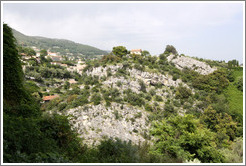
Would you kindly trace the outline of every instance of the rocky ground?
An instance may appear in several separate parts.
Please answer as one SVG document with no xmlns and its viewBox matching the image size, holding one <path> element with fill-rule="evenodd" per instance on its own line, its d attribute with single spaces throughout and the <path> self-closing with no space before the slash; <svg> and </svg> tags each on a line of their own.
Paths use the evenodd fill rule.
<svg viewBox="0 0 246 166">
<path fill-rule="evenodd" d="M 145 141 L 149 136 L 149 132 L 150 124 L 147 117 L 148 113 L 144 111 L 139 108 L 133 107 L 129 105 L 123 105 L 116 103 L 112 103 L 110 107 L 105 107 L 104 103 L 95 106 L 93 105 L 87 105 L 68 110 L 66 114 L 72 116 L 70 120 L 74 128 L 78 129 L 78 132 L 84 140 L 84 143 L 87 143 L 89 145 L 94 145 L 98 144 L 100 139 L 110 137 L 114 138 L 117 137 L 123 140 L 127 141 L 131 140 L 133 143 L 137 144 Z"/>
<path fill-rule="evenodd" d="M 144 107 L 133 106 L 127 103 L 121 104 L 112 102 L 107 108 L 106 103 L 102 102 L 98 105 L 93 105 L 89 104 L 70 109 L 66 111 L 66 115 L 71 115 L 71 124 L 78 132 L 81 137 L 83 137 L 85 143 L 92 145 L 98 144 L 101 139 L 110 137 L 114 138 L 117 137 L 123 140 L 127 141 L 131 140 L 135 144 L 142 142 L 152 140 L 149 135 L 149 131 L 151 124 L 149 121 L 148 116 L 152 113 L 145 111 Z M 175 94 L 173 89 L 181 85 L 191 89 L 194 95 L 195 91 L 179 79 L 174 81 L 171 75 L 153 72 L 141 71 L 134 68 L 127 68 L 123 69 L 128 73 L 126 75 L 122 76 L 117 75 L 118 70 L 123 68 L 122 63 L 117 65 L 112 65 L 95 67 L 86 71 L 85 74 L 92 76 L 98 76 L 102 84 L 101 89 L 117 88 L 123 97 L 124 90 L 131 89 L 134 93 L 139 94 L 142 92 L 140 82 L 144 83 L 147 93 L 154 89 L 156 94 L 162 98 L 162 102 L 157 102 L 162 109 L 165 107 L 165 102 L 170 99 L 175 99 Z M 211 73 L 216 69 L 211 67 L 205 63 L 188 57 L 171 55 L 167 57 L 169 62 L 172 62 L 178 69 L 182 69 L 186 67 L 196 71 L 201 74 L 205 75 Z M 178 113 L 182 115 L 186 111 L 182 107 L 178 108 Z M 154 106 L 155 101 L 152 98 L 150 101 L 145 101 Z M 158 84 L 162 84 L 162 88 L 154 88 Z M 80 85 L 80 89 L 84 89 L 84 85 Z M 193 105 L 197 104 L 195 101 Z"/>
<path fill-rule="evenodd" d="M 202 62 L 192 58 L 184 56 L 176 56 L 172 54 L 167 57 L 168 61 L 174 63 L 174 64 L 177 68 L 181 70 L 186 67 L 195 71 L 203 75 L 207 75 L 215 71 L 216 69 L 217 68 L 212 68 L 207 64 L 204 62 Z"/>
</svg>

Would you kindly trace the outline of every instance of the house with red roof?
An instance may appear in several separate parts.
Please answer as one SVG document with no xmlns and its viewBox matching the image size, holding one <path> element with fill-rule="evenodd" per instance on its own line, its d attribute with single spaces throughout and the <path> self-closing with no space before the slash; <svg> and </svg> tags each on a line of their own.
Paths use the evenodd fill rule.
<svg viewBox="0 0 246 166">
<path fill-rule="evenodd" d="M 130 55 L 131 54 L 141 55 L 142 54 L 142 50 L 140 49 L 133 49 L 130 51 Z"/>
<path fill-rule="evenodd" d="M 43 98 L 43 102 L 49 102 L 49 101 L 54 99 L 60 96 L 58 95 L 53 95 L 49 96 L 44 96 Z"/>
</svg>

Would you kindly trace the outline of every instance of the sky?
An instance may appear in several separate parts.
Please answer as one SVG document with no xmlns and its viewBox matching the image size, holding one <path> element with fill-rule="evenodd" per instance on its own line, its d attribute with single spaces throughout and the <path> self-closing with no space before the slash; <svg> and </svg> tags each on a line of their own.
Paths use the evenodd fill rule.
<svg viewBox="0 0 246 166">
<path fill-rule="evenodd" d="M 111 50 L 116 46 L 125 46 L 128 50 L 135 49 L 140 49 L 149 51 L 153 55 L 158 55 L 164 52 L 166 45 L 172 45 L 177 49 L 178 53 L 200 58 L 216 60 L 227 60 L 237 59 L 241 64 L 243 61 L 243 46 L 244 35 L 243 18 L 244 12 L 243 3 L 234 2 L 228 3 L 224 2 L 214 3 L 202 2 L 204 3 L 160 3 L 162 2 L 154 3 L 104 3 L 92 3 L 90 2 L 84 3 L 21 3 L 4 3 L 2 21 L 17 30 L 26 35 L 47 37 L 52 38 L 67 39 L 79 43 L 93 46 L 103 50 Z"/>
</svg>

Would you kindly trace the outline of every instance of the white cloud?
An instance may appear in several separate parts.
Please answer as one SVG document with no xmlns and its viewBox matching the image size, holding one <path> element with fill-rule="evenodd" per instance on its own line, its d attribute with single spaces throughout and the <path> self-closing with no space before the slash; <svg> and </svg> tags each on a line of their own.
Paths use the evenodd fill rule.
<svg viewBox="0 0 246 166">
<path fill-rule="evenodd" d="M 73 41 L 98 47 L 102 49 L 112 49 L 113 46 L 120 45 L 124 45 L 131 49 L 135 47 L 149 50 L 152 54 L 162 53 L 166 44 L 176 44 L 181 48 L 194 45 L 201 43 L 203 33 L 219 27 L 221 28 L 234 25 L 238 23 L 238 15 L 242 14 L 242 5 L 238 4 L 206 3 L 197 3 L 193 4 L 189 3 L 178 3 L 173 4 L 163 3 L 161 4 L 75 4 L 71 4 L 51 5 L 53 4 L 32 5 L 24 4 L 20 5 L 10 4 L 4 5 L 4 12 L 3 19 L 15 29 L 28 35 L 37 35 L 55 38 L 63 38 L 73 40 Z M 193 45 L 195 39 L 200 39 Z M 235 29 L 231 29 L 231 33 L 234 33 Z M 202 53 L 204 50 L 200 50 Z"/>
</svg>

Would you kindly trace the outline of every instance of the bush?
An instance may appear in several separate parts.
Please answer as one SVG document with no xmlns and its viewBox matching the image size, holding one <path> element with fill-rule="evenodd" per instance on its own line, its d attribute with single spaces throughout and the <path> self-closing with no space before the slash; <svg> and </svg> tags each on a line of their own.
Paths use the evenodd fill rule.
<svg viewBox="0 0 246 166">
<path fill-rule="evenodd" d="M 145 98 L 146 100 L 150 101 L 152 99 L 151 95 L 147 94 L 146 93 Z"/>
<path fill-rule="evenodd" d="M 91 102 L 95 103 L 93 104 L 96 105 L 100 104 L 101 99 L 101 95 L 99 94 L 93 94 L 91 98 Z"/>
<path fill-rule="evenodd" d="M 145 106 L 145 110 L 151 112 L 153 112 L 153 109 L 151 105 L 147 104 Z"/>
<path fill-rule="evenodd" d="M 243 77 L 239 77 L 237 81 L 238 82 L 233 83 L 236 85 L 237 89 L 243 92 Z"/>
<path fill-rule="evenodd" d="M 112 139 L 109 139 L 101 141 L 101 144 L 97 147 L 98 151 L 98 157 L 100 162 L 105 163 L 133 163 L 139 161 L 138 150 L 137 146 L 131 144 L 133 143 L 124 141 L 122 141 L 119 139 L 114 140 Z"/>
<path fill-rule="evenodd" d="M 60 103 L 58 106 L 58 110 L 61 111 L 65 109 L 67 105 L 67 103 Z"/>
<path fill-rule="evenodd" d="M 177 89 L 176 94 L 176 98 L 181 99 L 188 99 L 191 95 L 192 97 L 192 93 L 191 90 L 183 86 L 179 86 Z"/>
<path fill-rule="evenodd" d="M 138 64 L 134 64 L 134 68 L 141 71 L 145 71 L 145 66 Z"/>
<path fill-rule="evenodd" d="M 156 95 L 155 98 L 155 100 L 159 102 L 163 101 L 162 97 L 158 95 Z"/>
<path fill-rule="evenodd" d="M 146 87 L 145 83 L 141 80 L 139 80 L 140 90 L 141 91 L 145 93 L 146 93 Z"/>
<path fill-rule="evenodd" d="M 172 115 L 176 115 L 177 113 L 175 110 L 173 105 L 169 103 L 166 103 L 164 107 L 164 112 L 165 110 L 164 115 L 167 116 Z"/>
<path fill-rule="evenodd" d="M 154 89 L 150 89 L 149 92 L 151 96 L 157 95 L 156 94 L 156 93 Z"/>
<path fill-rule="evenodd" d="M 137 94 L 133 92 L 127 92 L 127 96 L 125 96 L 124 100 L 129 103 L 133 105 L 134 106 L 141 106 L 145 104 L 144 99 L 142 98 Z"/>
<path fill-rule="evenodd" d="M 164 53 L 166 54 L 171 53 L 175 55 L 178 54 L 178 53 L 175 47 L 171 45 L 167 45 L 165 50 Z"/>
<path fill-rule="evenodd" d="M 243 161 L 243 138 L 236 138 L 230 146 L 231 147 L 221 149 L 220 151 L 225 157 L 225 162 L 228 163 L 242 163 Z"/>
<path fill-rule="evenodd" d="M 154 127 L 150 134 L 154 135 L 157 138 L 154 144 L 154 153 L 166 157 L 170 156 L 172 158 L 182 159 L 182 161 L 188 160 L 192 160 L 196 158 L 203 162 L 223 162 L 223 157 L 221 153 L 217 150 L 214 144 L 215 138 L 213 133 L 209 130 L 205 128 L 191 115 L 186 115 L 184 116 L 173 116 L 167 119 L 165 119 L 160 122 L 155 122 Z"/>
</svg>

